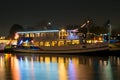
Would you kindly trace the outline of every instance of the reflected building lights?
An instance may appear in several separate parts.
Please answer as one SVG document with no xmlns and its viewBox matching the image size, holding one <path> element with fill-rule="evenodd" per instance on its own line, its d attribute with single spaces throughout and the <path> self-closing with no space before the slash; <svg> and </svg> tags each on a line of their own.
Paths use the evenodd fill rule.
<svg viewBox="0 0 120 80">
<path fill-rule="evenodd" d="M 16 56 L 12 56 L 14 57 L 11 57 L 11 65 L 12 75 L 12 79 L 15 80 L 21 80 L 20 77 L 20 73 L 19 62 Z"/>
<path fill-rule="evenodd" d="M 120 58 L 118 56 L 117 59 L 117 64 L 120 65 Z"/>
<path fill-rule="evenodd" d="M 40 57 L 40 62 L 44 62 L 44 61 L 43 57 Z"/>
<path fill-rule="evenodd" d="M 31 67 L 29 60 L 28 62 L 28 57 L 25 56 L 25 64 L 24 65 L 26 69 L 30 69 L 28 68 Z M 24 68 L 23 66 L 22 68 Z"/>
<path fill-rule="evenodd" d="M 104 64 L 105 66 L 108 65 L 107 61 L 104 61 Z"/>
<path fill-rule="evenodd" d="M 112 65 L 118 65 L 119 67 L 120 63 L 120 57 L 114 56 L 112 57 L 109 58 L 109 59 Z"/>
<path fill-rule="evenodd" d="M 92 65 L 92 61 L 90 57 L 89 60 L 89 64 Z"/>
<path fill-rule="evenodd" d="M 64 58 L 63 57 L 59 57 L 58 59 L 58 63 L 64 63 Z"/>
<path fill-rule="evenodd" d="M 52 57 L 52 62 L 55 63 L 57 62 L 57 58 L 56 57 Z"/>
<path fill-rule="evenodd" d="M 34 80 L 35 80 L 35 76 L 34 69 L 34 64 L 33 57 L 31 57 L 31 66 L 30 64 L 31 70 L 30 71 L 32 79 L 31 77 L 31 79 Z"/>
<path fill-rule="evenodd" d="M 28 58 L 26 56 L 25 59 L 26 65 L 28 62 Z"/>
<path fill-rule="evenodd" d="M 23 60 L 21 56 L 20 59 L 21 63 Z"/>
<path fill-rule="evenodd" d="M 75 64 L 79 64 L 79 58 L 75 58 L 77 57 L 73 58 L 72 57 L 72 62 Z"/>
<path fill-rule="evenodd" d="M 39 57 L 36 57 L 36 61 L 39 62 Z"/>
<path fill-rule="evenodd" d="M 4 59 L 1 55 L 0 60 L 0 68 L 4 67 Z"/>
<path fill-rule="evenodd" d="M 58 63 L 58 70 L 59 70 L 59 80 L 69 80 L 67 79 L 67 72 L 66 72 L 66 69 L 64 63 Z M 62 60 L 59 60 L 62 61 Z M 61 59 L 61 58 L 60 58 Z"/>
<path fill-rule="evenodd" d="M 5 57 L 0 56 L 0 72 L 3 74 L 0 74 L 0 80 L 4 80 L 5 78 L 5 66 L 4 61 L 5 63 L 4 58 Z"/>
<path fill-rule="evenodd" d="M 45 57 L 45 63 L 50 63 L 50 57 Z"/>
<path fill-rule="evenodd" d="M 105 73 L 102 78 L 105 78 L 104 79 L 105 80 L 113 80 L 113 76 L 112 72 L 111 65 L 110 61 L 108 59 L 108 64 L 105 68 L 104 66 L 104 73 Z M 103 80 L 103 79 L 102 79 L 102 80 Z"/>
<path fill-rule="evenodd" d="M 70 80 L 76 80 L 76 73 L 75 64 L 73 63 L 69 63 L 68 67 L 68 71 L 70 78 Z"/>
<path fill-rule="evenodd" d="M 4 73 L 5 72 L 5 68 L 9 68 L 6 70 L 10 70 L 12 72 L 8 73 L 7 75 L 12 74 L 12 79 L 15 80 L 21 80 L 26 79 L 31 80 L 29 79 L 35 80 L 40 77 L 41 77 L 42 80 L 47 80 L 45 79 L 54 80 L 75 80 L 86 79 L 92 80 L 95 74 L 96 70 L 100 73 L 97 73 L 101 75 L 97 76 L 101 78 L 101 80 L 113 80 L 113 76 L 114 77 L 112 73 L 113 73 L 111 69 L 112 69 L 112 65 L 117 65 L 118 68 L 120 64 L 120 58 L 118 57 L 109 57 L 109 60 L 108 57 L 102 57 L 84 56 L 57 56 L 35 55 L 23 56 L 25 55 L 19 56 L 21 55 L 15 56 L 17 55 L 12 55 L 8 54 L 10 55 L 0 56 L 0 71 L 2 72 L 4 72 L 0 75 L 0 80 L 4 80 L 4 75 L 5 77 L 6 73 Z M 84 77 L 87 75 L 87 76 L 85 79 Z"/>
<path fill-rule="evenodd" d="M 32 64 L 34 60 L 33 61 L 33 57 L 31 57 L 30 61 L 31 59 L 31 64 Z"/>
</svg>

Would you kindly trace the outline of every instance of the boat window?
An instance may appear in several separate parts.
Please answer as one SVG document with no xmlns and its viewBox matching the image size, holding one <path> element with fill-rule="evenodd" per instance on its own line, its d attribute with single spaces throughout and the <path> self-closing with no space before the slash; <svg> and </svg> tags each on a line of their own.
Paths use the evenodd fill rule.
<svg viewBox="0 0 120 80">
<path fill-rule="evenodd" d="M 39 46 L 39 42 L 34 42 L 34 46 Z"/>
<path fill-rule="evenodd" d="M 45 33 L 40 33 L 40 37 L 43 37 L 43 34 Z"/>
<path fill-rule="evenodd" d="M 79 40 L 72 40 L 72 44 L 79 44 L 80 43 Z"/>
<path fill-rule="evenodd" d="M 64 45 L 64 41 L 58 41 L 58 46 L 60 46 Z"/>
<path fill-rule="evenodd" d="M 30 33 L 30 37 L 34 37 L 34 33 Z"/>
<path fill-rule="evenodd" d="M 23 42 L 23 46 L 30 46 L 30 42 Z"/>
<path fill-rule="evenodd" d="M 44 42 L 40 42 L 40 46 L 44 46 Z"/>
<path fill-rule="evenodd" d="M 50 42 L 45 42 L 45 46 L 50 46 Z"/>
<path fill-rule="evenodd" d="M 26 32 L 25 37 L 29 37 L 29 33 L 27 33 Z"/>
<path fill-rule="evenodd" d="M 92 40 L 87 40 L 87 43 L 92 43 Z"/>
<path fill-rule="evenodd" d="M 35 37 L 40 37 L 40 33 L 35 33 Z"/>
<path fill-rule="evenodd" d="M 57 46 L 57 41 L 52 41 L 51 44 L 51 46 Z"/>
<path fill-rule="evenodd" d="M 66 40 L 66 45 L 70 45 L 71 44 L 71 40 Z"/>
</svg>

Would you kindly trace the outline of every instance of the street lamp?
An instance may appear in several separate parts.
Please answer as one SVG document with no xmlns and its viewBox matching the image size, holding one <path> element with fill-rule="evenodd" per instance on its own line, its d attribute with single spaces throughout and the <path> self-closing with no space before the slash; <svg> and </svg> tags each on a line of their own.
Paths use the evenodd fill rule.
<svg viewBox="0 0 120 80">
<path fill-rule="evenodd" d="M 109 41 L 109 45 L 110 43 L 110 39 L 112 28 L 111 29 L 111 24 L 108 24 L 109 28 L 109 32 L 108 36 L 110 37 L 108 37 Z"/>
</svg>

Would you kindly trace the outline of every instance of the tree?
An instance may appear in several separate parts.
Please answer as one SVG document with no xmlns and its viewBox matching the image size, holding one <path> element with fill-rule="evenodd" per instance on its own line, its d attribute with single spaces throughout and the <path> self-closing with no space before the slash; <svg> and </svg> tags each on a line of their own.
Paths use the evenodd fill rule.
<svg viewBox="0 0 120 80">
<path fill-rule="evenodd" d="M 13 24 L 10 29 L 8 37 L 9 39 L 11 39 L 9 38 L 14 39 L 15 33 L 18 31 L 23 31 L 24 29 L 21 25 L 17 24 Z"/>
</svg>

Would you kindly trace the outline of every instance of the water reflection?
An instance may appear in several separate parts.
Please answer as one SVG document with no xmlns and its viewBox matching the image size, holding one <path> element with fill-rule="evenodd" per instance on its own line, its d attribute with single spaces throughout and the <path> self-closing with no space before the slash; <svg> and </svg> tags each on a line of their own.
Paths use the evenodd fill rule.
<svg viewBox="0 0 120 80">
<path fill-rule="evenodd" d="M 44 55 L 40 54 L 41 55 L 35 54 L 0 54 L 0 73 L 2 73 L 0 76 L 0 80 L 41 80 L 39 79 L 44 80 L 115 80 L 119 80 L 120 68 L 120 57 L 114 56 L 103 57 L 91 56 L 82 56 L 76 55 L 78 56 L 68 55 L 46 55 L 48 54 Z"/>
</svg>

